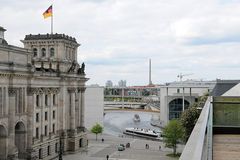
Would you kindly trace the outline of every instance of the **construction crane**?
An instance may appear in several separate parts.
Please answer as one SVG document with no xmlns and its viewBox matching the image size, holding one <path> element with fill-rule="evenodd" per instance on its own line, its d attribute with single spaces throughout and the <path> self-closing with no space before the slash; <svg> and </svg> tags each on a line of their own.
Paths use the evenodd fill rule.
<svg viewBox="0 0 240 160">
<path fill-rule="evenodd" d="M 180 82 L 182 82 L 182 79 L 183 77 L 193 75 L 193 73 L 188 74 L 184 74 L 180 73 L 180 74 L 176 76 L 180 79 Z"/>
</svg>

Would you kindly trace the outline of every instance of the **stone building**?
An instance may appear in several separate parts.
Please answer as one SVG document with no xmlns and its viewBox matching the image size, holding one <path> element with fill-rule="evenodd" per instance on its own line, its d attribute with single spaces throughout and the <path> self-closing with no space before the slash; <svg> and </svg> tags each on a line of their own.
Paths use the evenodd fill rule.
<svg viewBox="0 0 240 160">
<path fill-rule="evenodd" d="M 0 160 L 17 158 L 26 159 L 54 159 L 58 157 L 59 152 L 69 153 L 78 151 L 86 147 L 87 141 L 84 123 L 84 106 L 85 84 L 88 79 L 85 76 L 85 67 L 84 63 L 80 66 L 77 62 L 77 49 L 80 45 L 77 42 L 75 38 L 62 34 L 48 34 L 28 35 L 22 40 L 24 48 L 9 45 L 4 38 L 4 28 L 0 27 L 0 119 Z"/>
</svg>

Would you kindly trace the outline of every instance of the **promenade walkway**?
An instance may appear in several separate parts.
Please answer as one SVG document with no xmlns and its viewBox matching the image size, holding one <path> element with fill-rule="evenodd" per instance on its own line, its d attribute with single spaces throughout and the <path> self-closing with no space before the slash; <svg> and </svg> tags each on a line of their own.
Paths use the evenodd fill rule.
<svg viewBox="0 0 240 160">
<path fill-rule="evenodd" d="M 240 135 L 230 134 L 215 134 L 213 137 L 213 160 L 239 160 L 240 158 L 240 139 Z"/>
<path fill-rule="evenodd" d="M 62 158 L 65 160 L 106 160 L 106 155 L 109 155 L 109 160 L 176 160 L 176 158 L 171 158 L 166 156 L 166 154 L 171 153 L 173 149 L 165 148 L 162 142 L 147 140 L 134 139 L 132 138 L 118 137 L 106 135 L 100 135 L 98 141 L 95 140 L 95 135 L 89 134 L 88 139 L 89 137 L 89 144 L 88 149 L 85 150 L 76 154 L 67 155 Z M 125 144 L 129 142 L 130 144 L 130 148 L 126 148 L 126 150 L 124 151 L 118 151 L 116 146 L 119 144 Z M 183 146 L 179 146 L 178 148 L 178 152 L 182 152 Z M 149 149 L 145 149 L 145 144 L 149 144 Z M 101 141 L 101 138 L 104 138 L 104 142 Z M 159 150 L 159 145 L 161 145 L 161 150 Z"/>
</svg>

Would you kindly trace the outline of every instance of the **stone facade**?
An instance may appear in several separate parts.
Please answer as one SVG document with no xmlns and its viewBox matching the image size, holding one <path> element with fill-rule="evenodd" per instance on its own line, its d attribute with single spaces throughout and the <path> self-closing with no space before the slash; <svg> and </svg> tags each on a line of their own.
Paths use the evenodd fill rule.
<svg viewBox="0 0 240 160">
<path fill-rule="evenodd" d="M 85 84 L 88 79 L 85 76 L 85 67 L 84 63 L 80 66 L 77 62 L 77 49 L 79 45 L 74 38 L 68 36 L 63 34 L 46 34 L 42 35 L 27 35 L 23 41 L 24 48 L 9 45 L 2 37 L 0 42 L 0 135 L 0 160 L 17 158 L 26 159 L 54 159 L 58 157 L 60 150 L 64 153 L 76 152 L 87 146 L 87 139 L 84 124 Z M 4 29 L 0 27 L 1 36 L 3 35 Z"/>
</svg>

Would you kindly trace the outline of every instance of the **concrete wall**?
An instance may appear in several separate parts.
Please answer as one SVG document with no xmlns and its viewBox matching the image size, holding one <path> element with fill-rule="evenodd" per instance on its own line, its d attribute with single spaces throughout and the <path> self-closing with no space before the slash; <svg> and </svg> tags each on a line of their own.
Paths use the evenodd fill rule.
<svg viewBox="0 0 240 160">
<path fill-rule="evenodd" d="M 240 96 L 240 84 L 238 84 L 223 94 L 222 96 Z"/>
<path fill-rule="evenodd" d="M 92 126 L 96 123 L 98 123 L 103 126 L 103 120 L 104 102 L 104 88 L 102 87 L 94 86 L 90 86 L 86 88 L 85 95 L 85 127 L 89 130 L 90 130 Z"/>
<path fill-rule="evenodd" d="M 180 98 L 181 100 L 183 97 L 183 87 L 184 87 L 184 99 L 190 103 L 190 105 L 194 103 L 196 98 L 203 95 L 208 92 L 213 88 L 213 85 L 204 86 L 202 85 L 192 85 L 184 84 L 184 86 L 180 86 L 179 85 L 173 86 L 175 85 L 167 86 L 162 86 L 160 89 L 160 115 L 161 125 L 164 126 L 169 122 L 169 107 L 168 109 L 169 104 L 172 100 Z"/>
</svg>

